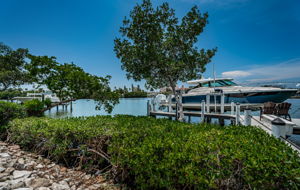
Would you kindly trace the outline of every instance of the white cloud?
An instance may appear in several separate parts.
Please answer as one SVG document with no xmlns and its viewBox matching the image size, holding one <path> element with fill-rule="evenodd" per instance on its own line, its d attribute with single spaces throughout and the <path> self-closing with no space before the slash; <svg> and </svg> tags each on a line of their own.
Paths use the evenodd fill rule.
<svg viewBox="0 0 300 190">
<path fill-rule="evenodd" d="M 242 77 L 246 77 L 251 75 L 251 73 L 245 71 L 241 71 L 237 70 L 235 71 L 231 71 L 223 72 L 222 75 L 223 77 L 236 78 Z"/>
<path fill-rule="evenodd" d="M 222 73 L 223 78 L 224 77 L 231 77 L 250 82 L 264 82 L 278 80 L 282 80 L 296 78 L 300 78 L 300 58 L 296 58 L 298 59 L 292 59 L 281 63 L 277 63 L 269 65 L 261 66 L 257 66 L 253 68 L 248 70 L 228 71 Z"/>
</svg>

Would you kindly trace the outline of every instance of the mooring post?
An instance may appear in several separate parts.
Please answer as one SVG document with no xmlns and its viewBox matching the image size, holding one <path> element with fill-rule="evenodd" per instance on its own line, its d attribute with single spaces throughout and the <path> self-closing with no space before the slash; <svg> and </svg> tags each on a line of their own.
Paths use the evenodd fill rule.
<svg viewBox="0 0 300 190">
<path fill-rule="evenodd" d="M 207 94 L 206 97 L 206 104 L 207 108 L 206 112 L 209 113 L 210 113 L 210 94 Z"/>
<path fill-rule="evenodd" d="M 244 112 L 244 116 L 245 116 L 244 118 L 245 122 L 244 120 L 244 125 L 249 126 L 251 125 L 251 110 L 245 110 Z"/>
<path fill-rule="evenodd" d="M 225 96 L 222 92 L 221 97 L 221 114 L 225 113 L 224 112 L 224 106 Z"/>
<path fill-rule="evenodd" d="M 203 123 L 205 120 L 205 102 L 206 101 L 202 100 L 201 105 L 201 122 Z"/>
<path fill-rule="evenodd" d="M 272 134 L 277 138 L 281 137 L 280 136 L 284 138 L 286 138 L 286 125 L 285 127 L 286 123 L 282 120 L 283 119 L 277 118 L 275 119 L 271 122 L 272 126 Z"/>
<path fill-rule="evenodd" d="M 236 105 L 236 125 L 239 125 L 240 123 L 240 105 L 238 102 Z"/>
<path fill-rule="evenodd" d="M 231 105 L 231 115 L 234 115 L 234 112 L 235 104 L 232 100 Z"/>
<path fill-rule="evenodd" d="M 152 111 L 155 112 L 156 111 L 154 99 L 153 97 L 151 101 L 152 105 Z"/>
<path fill-rule="evenodd" d="M 148 99 L 147 104 L 147 116 L 150 116 L 150 110 L 151 112 L 150 108 L 151 110 L 150 102 Z"/>
<path fill-rule="evenodd" d="M 168 97 L 168 112 L 172 112 L 173 111 L 172 108 L 172 96 L 171 93 Z"/>
</svg>

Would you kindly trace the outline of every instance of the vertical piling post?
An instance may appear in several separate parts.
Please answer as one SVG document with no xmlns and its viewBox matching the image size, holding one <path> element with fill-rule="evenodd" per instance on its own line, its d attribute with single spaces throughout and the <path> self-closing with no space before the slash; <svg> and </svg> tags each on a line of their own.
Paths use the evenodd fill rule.
<svg viewBox="0 0 300 190">
<path fill-rule="evenodd" d="M 201 122 L 203 123 L 204 122 L 205 114 L 205 102 L 206 101 L 202 100 L 201 105 Z"/>
<path fill-rule="evenodd" d="M 244 123 L 245 126 L 250 126 L 251 124 L 251 110 L 245 110 L 244 113 L 244 117 L 245 115 L 244 120 L 245 120 Z"/>
<path fill-rule="evenodd" d="M 173 111 L 172 108 L 172 96 L 171 93 L 168 97 L 168 112 L 172 112 Z"/>
<path fill-rule="evenodd" d="M 210 113 L 210 94 L 207 94 L 206 97 L 206 104 L 207 108 L 206 112 L 209 113 Z"/>
<path fill-rule="evenodd" d="M 234 112 L 235 104 L 232 100 L 231 105 L 231 115 L 234 115 Z"/>
<path fill-rule="evenodd" d="M 154 111 L 156 111 L 154 99 L 153 97 L 151 101 L 152 105 L 152 111 L 156 112 Z"/>
<path fill-rule="evenodd" d="M 240 105 L 238 102 L 236 105 L 236 125 L 239 125 L 240 123 Z"/>
<path fill-rule="evenodd" d="M 225 96 L 222 92 L 221 97 L 221 114 L 225 113 L 224 112 L 224 106 Z"/>
<path fill-rule="evenodd" d="M 72 113 L 73 109 L 72 102 L 74 101 L 71 101 L 70 104 L 70 110 Z"/>
<path fill-rule="evenodd" d="M 150 116 L 151 106 L 150 105 L 150 101 L 148 99 L 147 104 L 147 116 Z"/>
</svg>

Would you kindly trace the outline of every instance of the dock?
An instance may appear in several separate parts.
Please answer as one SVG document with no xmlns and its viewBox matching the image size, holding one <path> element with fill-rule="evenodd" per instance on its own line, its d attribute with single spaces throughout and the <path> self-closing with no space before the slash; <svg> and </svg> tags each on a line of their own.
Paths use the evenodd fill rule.
<svg viewBox="0 0 300 190">
<path fill-rule="evenodd" d="M 288 145 L 300 155 L 300 146 L 291 141 L 289 137 L 296 136 L 295 134 L 300 134 L 300 119 L 292 119 L 292 121 L 289 121 L 278 116 L 266 114 L 259 116 L 252 116 L 252 111 L 256 111 L 260 109 L 264 104 L 241 104 L 232 102 L 231 104 L 224 104 L 224 101 L 219 104 L 211 104 L 210 101 L 202 101 L 201 104 L 188 104 L 182 103 L 182 96 L 179 95 L 177 98 L 177 103 L 175 104 L 171 102 L 171 97 L 169 97 L 167 102 L 162 102 L 155 106 L 155 101 L 148 101 L 147 106 L 147 115 L 153 117 L 167 117 L 167 118 L 185 122 L 191 122 L 191 117 L 199 117 L 201 122 L 205 122 L 209 123 L 212 122 L 212 119 L 218 120 L 220 125 L 224 127 L 225 120 L 229 120 L 231 124 L 235 125 L 254 126 L 264 130 L 267 134 L 272 135 L 281 140 Z M 163 107 L 167 108 L 167 111 L 163 111 L 156 108 L 158 106 L 159 108 Z M 297 143 L 300 142 L 300 138 L 297 137 Z"/>
<path fill-rule="evenodd" d="M 240 110 L 242 111 L 247 110 L 256 111 L 260 109 L 263 105 L 264 104 L 256 104 L 246 103 L 244 104 L 240 104 Z M 197 111 L 201 110 L 201 103 L 183 103 L 183 109 L 186 110 L 192 110 Z M 214 110 L 214 112 L 216 107 L 216 111 L 219 112 L 221 111 L 221 107 L 220 104 L 209 104 L 210 110 Z M 230 111 L 232 105 L 230 104 L 224 104 L 224 111 Z M 176 104 L 174 103 L 170 104 L 166 103 L 162 103 L 161 106 L 169 106 L 171 105 L 175 110 Z"/>
</svg>

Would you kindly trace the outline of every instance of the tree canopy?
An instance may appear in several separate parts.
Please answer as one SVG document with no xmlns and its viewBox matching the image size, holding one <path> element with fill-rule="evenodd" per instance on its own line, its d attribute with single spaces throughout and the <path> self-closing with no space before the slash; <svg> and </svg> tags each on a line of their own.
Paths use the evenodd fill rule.
<svg viewBox="0 0 300 190">
<path fill-rule="evenodd" d="M 32 76 L 32 80 L 41 85 L 46 85 L 48 89 L 57 94 L 61 101 L 68 99 L 77 99 L 90 98 L 95 100 L 99 103 L 96 108 L 101 109 L 102 105 L 107 112 L 111 112 L 114 106 L 114 105 L 118 103 L 119 95 L 115 92 L 112 91 L 109 85 L 110 76 L 101 77 L 87 73 L 81 68 L 72 63 L 67 63 L 61 64 L 57 62 L 55 57 L 28 55 L 31 61 L 26 67 Z"/>
<path fill-rule="evenodd" d="M 4 91 L 12 87 L 15 87 L 23 84 L 28 80 L 28 76 L 24 68 L 26 61 L 25 61 L 28 51 L 27 49 L 22 49 L 20 48 L 16 50 L 11 49 L 10 47 L 0 42 L 0 91 Z"/>
<path fill-rule="evenodd" d="M 127 77 L 139 81 L 143 79 L 146 81 L 146 87 L 151 88 L 158 88 L 170 86 L 175 94 L 175 88 L 178 81 L 184 82 L 191 79 L 199 78 L 204 71 L 206 64 L 210 62 L 216 51 L 216 48 L 207 50 L 195 48 L 195 44 L 198 40 L 198 37 L 202 32 L 207 23 L 208 13 L 201 14 L 196 5 L 180 21 L 175 15 L 175 10 L 169 7 L 168 3 L 164 3 L 155 9 L 150 0 L 143 0 L 142 4 L 137 4 L 130 13 L 130 18 L 123 19 L 123 26 L 120 28 L 121 38 L 116 38 L 114 42 L 115 43 L 114 50 L 117 56 L 122 61 L 122 69 L 127 72 Z"/>
<path fill-rule="evenodd" d="M 27 49 L 21 49 L 13 50 L 8 46 L 0 42 L 0 96 L 13 98 L 11 97 L 15 95 L 12 88 L 14 88 L 25 83 L 30 84 L 34 84 L 45 85 L 50 90 L 58 96 L 61 101 L 70 100 L 89 98 L 94 99 L 98 103 L 95 109 L 100 109 L 103 107 L 107 112 L 111 112 L 115 104 L 119 103 L 119 94 L 111 90 L 109 83 L 111 77 L 109 76 L 102 77 L 90 74 L 86 72 L 81 68 L 72 63 L 66 63 L 62 64 L 56 61 L 56 57 L 42 56 L 31 55 Z"/>
</svg>

